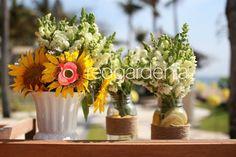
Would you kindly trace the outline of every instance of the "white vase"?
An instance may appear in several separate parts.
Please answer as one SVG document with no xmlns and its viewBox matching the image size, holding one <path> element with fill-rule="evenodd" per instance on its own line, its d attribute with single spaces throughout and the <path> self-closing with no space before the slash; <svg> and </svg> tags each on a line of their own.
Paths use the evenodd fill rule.
<svg viewBox="0 0 236 157">
<path fill-rule="evenodd" d="M 69 94 L 65 99 L 61 96 L 55 96 L 55 92 L 44 92 L 40 93 L 32 92 L 32 95 L 35 102 L 36 108 L 37 119 L 38 131 L 34 137 L 34 139 L 49 140 L 77 140 L 78 138 L 78 134 L 76 133 L 78 108 L 83 98 L 83 94 L 74 93 L 74 95 L 72 98 Z"/>
</svg>

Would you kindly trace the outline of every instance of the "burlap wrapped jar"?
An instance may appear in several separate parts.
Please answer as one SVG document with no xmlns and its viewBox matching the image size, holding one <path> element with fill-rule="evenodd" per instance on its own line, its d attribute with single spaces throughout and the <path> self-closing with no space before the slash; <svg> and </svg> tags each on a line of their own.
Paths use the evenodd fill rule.
<svg viewBox="0 0 236 157">
<path fill-rule="evenodd" d="M 137 112 L 135 107 L 131 100 L 130 95 L 119 94 L 115 93 L 117 94 L 111 94 L 111 101 L 107 112 L 106 123 L 106 129 L 108 140 L 132 140 L 137 138 Z"/>
<path fill-rule="evenodd" d="M 188 118 L 182 104 L 182 101 L 178 100 L 179 101 L 171 101 L 176 103 L 168 103 L 168 101 L 164 101 L 167 103 L 163 105 L 163 101 L 159 102 L 158 107 L 153 116 L 153 121 L 151 125 L 151 139 L 189 139 L 190 129 L 190 124 L 188 124 Z"/>
</svg>

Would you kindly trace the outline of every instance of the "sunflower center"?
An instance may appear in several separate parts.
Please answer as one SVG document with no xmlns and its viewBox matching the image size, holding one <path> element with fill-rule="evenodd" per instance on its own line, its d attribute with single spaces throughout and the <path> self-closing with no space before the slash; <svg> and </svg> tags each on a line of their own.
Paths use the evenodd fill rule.
<svg viewBox="0 0 236 157">
<path fill-rule="evenodd" d="M 40 86 L 42 84 L 40 80 L 41 80 L 42 74 L 43 69 L 44 71 L 44 66 L 42 65 L 36 65 L 36 64 L 32 66 L 26 70 L 23 77 L 24 77 L 24 83 L 27 87 L 28 88 L 32 87 L 33 89 L 35 86 L 36 85 Z"/>
<path fill-rule="evenodd" d="M 71 78 L 74 74 L 72 70 L 70 69 L 66 69 L 64 72 L 64 76 L 68 78 Z"/>
</svg>

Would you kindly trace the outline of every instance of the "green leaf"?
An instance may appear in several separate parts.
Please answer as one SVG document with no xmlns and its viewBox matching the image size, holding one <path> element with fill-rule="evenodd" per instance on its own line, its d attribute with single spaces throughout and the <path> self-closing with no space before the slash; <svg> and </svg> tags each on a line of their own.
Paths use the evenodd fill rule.
<svg viewBox="0 0 236 157">
<path fill-rule="evenodd" d="M 87 15 L 87 20 L 90 25 L 94 24 L 95 22 L 95 15 L 92 13 L 91 13 Z"/>
<path fill-rule="evenodd" d="M 106 42 L 104 46 L 104 51 L 107 52 L 108 51 L 109 52 L 110 45 L 111 45 L 115 38 L 116 33 L 114 32 L 113 34 L 108 37 Z"/>
<path fill-rule="evenodd" d="M 77 22 L 77 18 L 78 17 L 74 16 L 69 20 L 69 25 L 72 26 Z"/>
<path fill-rule="evenodd" d="M 90 106 L 93 102 L 93 98 L 91 94 L 87 94 L 84 98 L 82 102 L 82 108 L 85 120 L 87 121 L 87 120 L 89 113 L 89 108 Z"/>
<path fill-rule="evenodd" d="M 81 23 L 85 22 L 87 13 L 86 14 L 86 10 L 83 8 L 82 7 L 80 20 Z"/>
</svg>

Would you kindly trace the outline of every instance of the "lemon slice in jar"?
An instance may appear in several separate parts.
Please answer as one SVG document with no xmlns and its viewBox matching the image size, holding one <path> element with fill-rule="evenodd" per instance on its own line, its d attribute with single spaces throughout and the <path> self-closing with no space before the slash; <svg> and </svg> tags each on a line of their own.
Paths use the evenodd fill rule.
<svg viewBox="0 0 236 157">
<path fill-rule="evenodd" d="M 119 116 L 119 112 L 120 111 L 116 110 L 111 111 L 113 112 L 111 117 L 114 118 L 121 118 L 120 114 Z"/>
<path fill-rule="evenodd" d="M 188 120 L 187 115 L 183 108 L 175 108 L 171 110 L 172 111 L 167 112 L 165 118 L 162 120 L 161 125 L 161 126 L 165 127 L 176 126 L 186 125 Z"/>
<path fill-rule="evenodd" d="M 154 112 L 152 124 L 158 126 L 160 125 L 160 120 L 161 122 L 160 117 L 160 111 L 157 110 Z"/>
<path fill-rule="evenodd" d="M 126 115 L 121 118 L 132 118 L 132 116 L 130 115 Z"/>
</svg>

